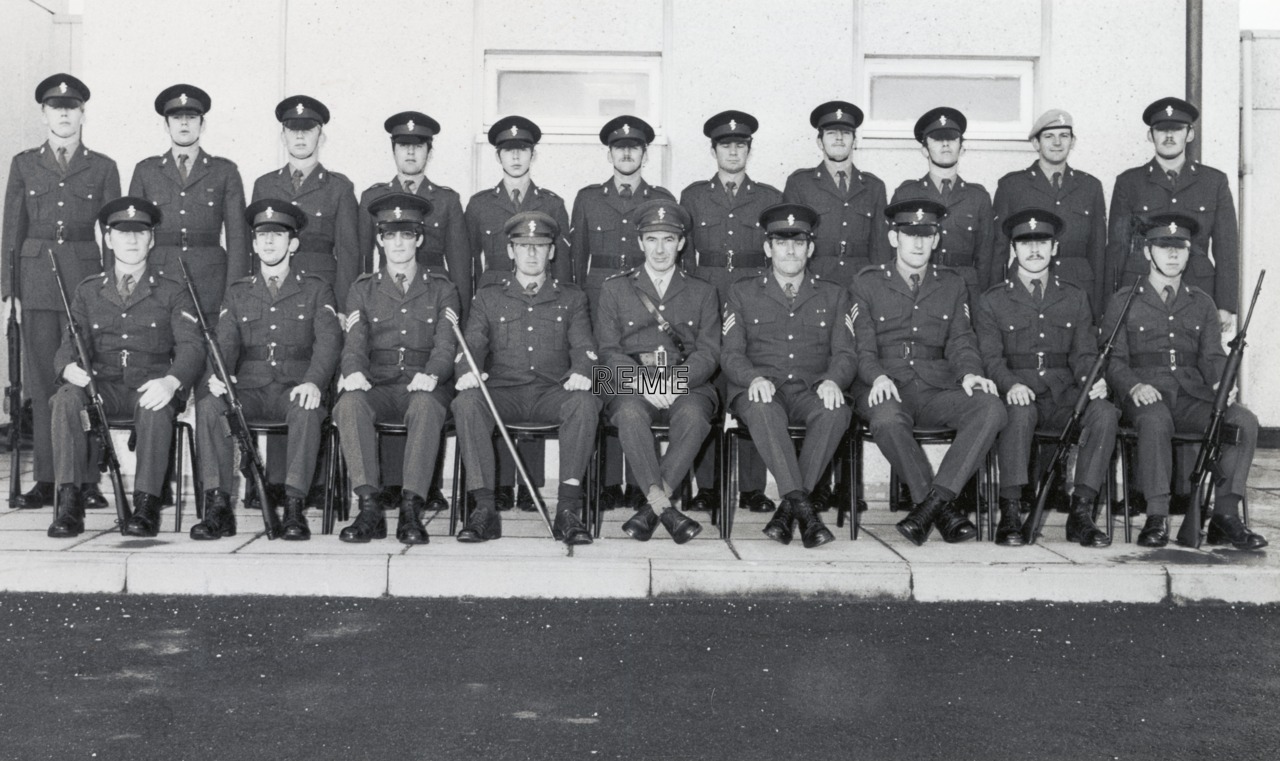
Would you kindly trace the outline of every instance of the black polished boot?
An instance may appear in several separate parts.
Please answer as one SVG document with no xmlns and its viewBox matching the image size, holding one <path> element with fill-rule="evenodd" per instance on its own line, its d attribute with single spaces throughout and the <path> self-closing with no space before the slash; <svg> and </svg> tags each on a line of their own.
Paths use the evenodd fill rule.
<svg viewBox="0 0 1280 761">
<path fill-rule="evenodd" d="M 900 534 L 917 546 L 922 546 L 928 538 L 932 531 L 937 518 L 948 504 L 937 492 L 931 489 L 923 501 L 914 507 L 910 512 L 907 517 L 897 523 L 896 527 Z"/>
<path fill-rule="evenodd" d="M 342 529 L 339 535 L 341 541 L 351 543 L 367 543 L 374 539 L 385 539 L 387 535 L 387 525 L 382 506 L 377 494 L 358 497 L 358 514 L 355 520 L 348 526 Z"/>
<path fill-rule="evenodd" d="M 1066 523 L 1066 539 L 1086 547 L 1106 547 L 1111 545 L 1111 538 L 1096 525 L 1097 508 L 1096 499 L 1076 496 L 1071 499 L 1071 510 Z"/>
<path fill-rule="evenodd" d="M 124 524 L 123 535 L 142 538 L 154 538 L 158 534 L 160 522 L 161 498 L 157 495 L 141 492 L 134 492 L 133 515 Z"/>
<path fill-rule="evenodd" d="M 775 510 L 776 506 L 771 499 L 768 498 L 763 490 L 750 490 L 739 493 L 739 509 L 747 510 L 751 512 L 762 513 L 771 512 Z"/>
<path fill-rule="evenodd" d="M 63 484 L 58 490 L 55 517 L 47 531 L 47 535 L 51 538 L 72 538 L 84 532 L 84 510 L 79 486 L 74 484 Z"/>
<path fill-rule="evenodd" d="M 797 490 L 787 494 L 787 499 L 791 504 L 791 512 L 795 519 L 801 535 L 803 546 L 807 549 L 812 549 L 834 541 L 834 536 L 814 510 L 812 505 L 803 491 Z"/>
<path fill-rule="evenodd" d="M 483 490 L 475 490 L 475 505 L 470 512 L 464 527 L 456 535 L 457 541 L 465 543 L 477 543 L 500 538 L 502 530 L 500 513 L 497 511 L 493 494 L 480 494 Z"/>
<path fill-rule="evenodd" d="M 214 540 L 224 537 L 236 536 L 236 520 L 230 504 L 229 494 L 220 490 L 212 489 L 205 492 L 204 509 L 204 519 L 190 528 L 189 537 L 194 540 Z"/>
<path fill-rule="evenodd" d="M 510 511 L 514 505 L 514 487 L 508 486 L 498 486 L 494 488 L 494 495 L 495 509 L 499 511 Z"/>
<path fill-rule="evenodd" d="M 311 534 L 307 520 L 305 516 L 306 502 L 304 497 L 286 496 L 283 511 L 283 520 L 281 530 L 281 537 L 288 541 L 305 541 L 311 539 Z"/>
<path fill-rule="evenodd" d="M 605 487 L 601 492 L 599 502 L 599 509 L 606 511 L 625 506 L 625 495 L 620 485 L 610 485 Z"/>
<path fill-rule="evenodd" d="M 396 537 L 401 543 L 408 545 L 428 544 L 429 536 L 422 519 L 423 514 L 426 508 L 426 502 L 422 497 L 409 490 L 402 490 L 399 504 Z"/>
<path fill-rule="evenodd" d="M 829 509 L 835 500 L 835 494 L 828 483 L 824 482 L 817 485 L 808 495 L 808 501 L 814 513 L 819 513 L 824 512 Z"/>
<path fill-rule="evenodd" d="M 719 495 L 717 490 L 710 488 L 700 488 L 697 494 L 691 501 L 689 506 L 689 510 L 694 511 L 711 511 L 719 508 Z"/>
<path fill-rule="evenodd" d="M 1021 507 L 1022 503 L 1020 499 L 1000 498 L 999 502 L 1000 508 L 1000 519 L 996 534 L 996 544 L 1003 546 L 1022 546 L 1025 542 L 1022 534 L 1023 528 L 1021 518 Z"/>
<path fill-rule="evenodd" d="M 103 495 L 97 483 L 85 483 L 81 485 L 81 491 L 82 503 L 86 510 L 106 509 L 111 506 Z"/>
<path fill-rule="evenodd" d="M 644 542 L 649 540 L 654 532 L 659 522 L 659 518 L 650 505 L 646 503 L 641 509 L 637 510 L 633 516 L 623 523 L 622 530 L 632 538 L 638 541 Z"/>
<path fill-rule="evenodd" d="M 55 494 L 54 484 L 52 482 L 36 481 L 28 492 L 21 494 L 12 501 L 11 506 L 16 509 L 37 509 L 54 504 Z"/>
<path fill-rule="evenodd" d="M 793 538 L 792 526 L 794 519 L 791 502 L 784 498 L 763 530 L 764 534 L 771 539 L 785 545 L 789 544 Z"/>
<path fill-rule="evenodd" d="M 977 528 L 968 518 L 966 513 L 959 508 L 955 503 L 945 505 L 935 520 L 935 524 L 941 536 L 946 543 L 959 543 L 977 538 Z"/>
<path fill-rule="evenodd" d="M 520 511 L 527 512 L 534 512 L 536 509 L 532 495 L 522 483 L 516 490 L 516 506 Z"/>
<path fill-rule="evenodd" d="M 1210 545 L 1224 545 L 1229 543 L 1237 549 L 1246 550 L 1257 550 L 1265 547 L 1269 544 L 1264 537 L 1248 529 L 1239 517 L 1215 514 L 1210 518 L 1206 541 Z"/>
<path fill-rule="evenodd" d="M 283 484 L 271 483 L 267 483 L 266 488 L 271 505 L 278 507 L 284 503 L 286 496 L 285 488 Z M 250 480 L 246 489 L 246 493 L 244 503 L 246 510 L 255 511 L 260 511 L 261 507 L 256 488 Z"/>
<path fill-rule="evenodd" d="M 672 507 L 668 507 L 662 510 L 659 520 L 671 535 L 675 543 L 679 545 L 686 543 L 696 537 L 702 530 L 702 526 L 696 521 Z M 653 509 L 649 508 L 649 512 L 651 515 Z"/>
<path fill-rule="evenodd" d="M 899 480 L 896 495 L 896 499 L 891 499 L 890 504 L 890 511 L 895 512 L 912 509 L 913 502 L 908 485 L 904 480 Z"/>
<path fill-rule="evenodd" d="M 1151 548 L 1161 548 L 1167 545 L 1169 538 L 1169 521 L 1167 516 L 1161 516 L 1149 515 L 1146 519 L 1144 526 L 1139 535 L 1137 542 L 1139 546 Z"/>
<path fill-rule="evenodd" d="M 431 486 L 425 502 L 425 511 L 441 512 L 449 509 L 449 503 L 438 486 Z"/>
<path fill-rule="evenodd" d="M 581 519 L 582 499 L 580 495 L 570 497 L 561 491 L 558 500 L 557 512 L 554 517 L 553 528 L 553 535 L 555 539 L 564 542 L 567 546 L 588 545 L 593 542 L 591 533 Z"/>
</svg>

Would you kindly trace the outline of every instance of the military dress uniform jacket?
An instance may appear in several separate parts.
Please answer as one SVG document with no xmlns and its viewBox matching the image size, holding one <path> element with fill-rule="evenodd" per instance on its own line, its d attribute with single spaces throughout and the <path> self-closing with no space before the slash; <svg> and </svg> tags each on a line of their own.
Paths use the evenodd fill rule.
<svg viewBox="0 0 1280 761">
<path fill-rule="evenodd" d="M 195 283 L 202 311 L 207 314 L 218 311 L 229 283 L 249 274 L 251 248 L 247 223 L 244 218 L 245 204 L 243 183 L 236 165 L 227 159 L 211 156 L 201 149 L 189 168 L 187 181 L 183 183 L 172 151 L 145 159 L 135 166 L 128 194 L 143 197 L 157 205 L 162 215 L 160 224 L 154 228 L 155 246 L 149 256 L 149 263 L 160 274 L 182 280 L 177 260 L 179 256 L 185 261 Z M 226 236 L 224 249 L 222 243 L 224 226 Z"/>
<path fill-rule="evenodd" d="M 4 267 L 0 274 L 4 299 L 13 294 L 8 257 L 17 252 L 21 255 L 19 293 L 25 310 L 62 312 L 63 307 L 46 251 L 51 249 L 57 258 L 65 283 L 72 285 L 103 269 L 103 256 L 95 237 L 96 217 L 102 205 L 121 196 L 119 172 L 114 160 L 80 145 L 69 157 L 65 175 L 58 163 L 56 150 L 46 143 L 15 155 L 11 163 L 5 197 L 3 235 Z"/>
<path fill-rule="evenodd" d="M 1088 299 L 1082 288 L 1070 282 L 1049 276 L 1041 302 L 1037 303 L 1030 291 L 1015 276 L 988 289 L 981 298 L 975 314 L 974 323 L 987 377 L 995 382 L 1002 397 L 1016 384 L 1022 383 L 1042 399 L 1047 393 L 1056 406 L 1072 406 L 1098 354 L 1097 341 Z"/>
<path fill-rule="evenodd" d="M 982 364 L 975 334 L 971 328 L 966 283 L 957 272 L 931 264 L 921 281 L 918 294 L 914 294 L 892 263 L 862 269 L 853 287 L 860 380 L 869 386 L 881 375 L 886 375 L 899 385 L 904 385 L 918 378 L 928 385 L 940 389 L 955 389 L 966 374 L 982 375 Z"/>
<path fill-rule="evenodd" d="M 438 390 L 451 378 L 457 342 L 445 310 L 458 314 L 460 309 L 457 290 L 447 277 L 419 269 L 405 294 L 385 270 L 360 276 L 349 291 L 347 302 L 345 345 L 342 352 L 341 371 L 344 376 L 357 372 L 364 373 L 371 385 L 408 384 L 419 373 L 436 376 Z"/>
<path fill-rule="evenodd" d="M 318 163 L 306 177 L 297 192 L 293 192 L 290 166 L 286 164 L 283 168 L 259 177 L 255 182 L 252 195 L 253 201 L 269 198 L 288 200 L 307 214 L 307 225 L 299 234 L 300 245 L 290 264 L 299 271 L 318 275 L 331 284 L 339 301 L 345 301 L 347 290 L 360 272 L 360 256 L 357 245 L 357 209 L 353 184 L 342 174 L 331 172 Z"/>
<path fill-rule="evenodd" d="M 764 209 L 782 202 L 782 193 L 771 185 L 757 182 L 746 176 L 731 198 L 717 174 L 709 180 L 692 183 L 683 190 L 679 203 L 691 216 L 692 226 L 683 255 L 683 264 L 686 270 L 710 282 L 719 289 L 722 300 L 727 298 L 729 285 L 743 278 L 763 275 L 769 263 L 763 251 L 765 233 L 757 220 Z"/>
<path fill-rule="evenodd" d="M 317 275 L 290 272 L 279 285 L 277 295 L 273 298 L 261 274 L 236 280 L 228 290 L 216 331 L 219 348 L 238 388 L 253 389 L 275 384 L 294 386 L 310 382 L 325 391 L 337 368 L 342 346 L 342 328 L 339 322 L 331 286 Z"/>
<path fill-rule="evenodd" d="M 688 369 L 687 381 L 689 393 L 700 393 L 714 401 L 718 398 L 710 382 L 719 364 L 721 345 L 721 324 L 715 288 L 708 283 L 677 269 L 670 274 L 670 281 L 660 299 L 646 270 L 642 267 L 631 272 L 613 277 L 604 283 L 595 320 L 596 332 L 604 362 L 615 369 L 623 367 L 638 367 L 647 363 L 637 360 L 638 355 L 652 353 L 660 346 L 664 348 L 670 365 L 685 365 Z M 680 352 L 673 340 L 660 330 L 657 320 L 646 308 L 640 298 L 641 291 L 649 298 L 679 337 L 686 352 Z"/>
<path fill-rule="evenodd" d="M 573 206 L 570 236 L 574 278 L 577 284 L 587 287 L 588 269 L 600 280 L 643 263 L 643 254 L 637 242 L 638 238 L 633 211 L 641 204 L 652 199 L 667 199 L 675 202 L 674 196 L 664 188 L 649 184 L 641 178 L 633 188 L 631 198 L 621 198 L 612 176 L 606 183 L 587 185 L 577 193 Z"/>
<path fill-rule="evenodd" d="M 962 276 L 970 288 L 971 302 L 976 303 L 981 293 L 991 285 L 1004 279 L 1004 271 L 1007 260 L 993 255 L 994 237 L 993 211 L 991 197 L 982 185 L 967 182 L 956 176 L 948 197 L 944 199 L 941 192 L 928 175 L 922 178 L 903 182 L 894 192 L 891 203 L 907 200 L 928 199 L 947 206 L 948 214 L 940 224 L 940 241 L 931 258 L 931 263 L 952 269 Z"/>
<path fill-rule="evenodd" d="M 475 361 L 489 376 L 486 382 L 490 388 L 527 386 L 532 382 L 543 384 L 563 384 L 573 372 L 591 379 L 593 366 L 598 360 L 585 294 L 575 285 L 547 279 L 537 293 L 530 296 L 512 275 L 505 280 L 482 286 L 475 297 L 464 334 Z M 470 368 L 459 350 L 455 370 L 456 378 L 466 374 Z"/>
<path fill-rule="evenodd" d="M 815 275 L 845 287 L 851 284 L 859 270 L 868 265 L 888 261 L 892 258 L 887 235 L 888 227 L 884 212 L 886 205 L 886 185 L 876 175 L 853 167 L 847 194 L 842 196 L 824 161 L 816 167 L 798 170 L 788 177 L 783 193 L 784 202 L 807 204 L 819 213 L 821 222 L 815 233 L 815 250 L 808 267 Z"/>
<path fill-rule="evenodd" d="M 1199 224 L 1199 231 L 1191 238 L 1191 256 L 1182 280 L 1210 295 L 1220 309 L 1236 313 L 1239 307 L 1239 242 L 1236 212 L 1226 173 L 1201 164 L 1188 162 L 1173 186 L 1154 158 L 1145 165 L 1127 170 L 1117 177 L 1111 200 L 1107 259 L 1113 291 L 1133 283 L 1139 276 L 1150 272 L 1142 252 L 1141 233 L 1131 228 L 1131 220 L 1135 215 L 1146 216 L 1167 212 L 1177 212 L 1193 217 Z M 1213 261 L 1207 256 L 1212 251 Z"/>
<path fill-rule="evenodd" d="M 194 315 L 194 305 L 184 285 L 156 273 L 149 266 L 139 278 L 126 304 L 118 294 L 114 273 L 102 273 L 85 278 L 74 290 L 72 310 L 86 344 L 93 368 L 88 368 L 100 382 L 121 383 L 134 390 L 147 381 L 171 375 L 180 381 L 182 389 L 189 390 L 200 378 L 204 367 L 205 349 Z M 79 357 L 67 331 L 53 361 L 55 373 L 59 378 L 67 365 L 79 362 Z"/>
<path fill-rule="evenodd" d="M 531 182 L 518 207 L 514 204 L 503 183 L 499 182 L 496 187 L 478 192 L 470 198 L 464 215 L 469 239 L 470 249 L 476 257 L 474 261 L 476 289 L 491 282 L 499 282 L 514 277 L 512 260 L 507 255 L 508 239 L 504 231 L 505 224 L 515 213 L 530 211 L 543 211 L 555 220 L 561 233 L 555 241 L 555 254 L 549 265 L 551 276 L 562 283 L 571 283 L 573 262 L 569 238 L 570 224 L 564 201 L 556 194 Z"/>
<path fill-rule="evenodd" d="M 739 394 L 745 392 L 756 377 L 764 377 L 780 387 L 789 382 L 799 382 L 812 391 L 824 380 L 830 380 L 846 391 L 858 373 L 858 360 L 854 337 L 853 312 L 848 292 L 840 286 L 807 273 L 793 304 L 789 304 L 782 287 L 772 272 L 765 275 L 736 283 L 731 288 L 722 328 L 721 364 L 729 384 L 727 405 L 731 405 Z"/>
<path fill-rule="evenodd" d="M 469 307 L 473 289 L 473 258 L 459 194 L 451 188 L 435 184 L 425 178 L 414 187 L 414 194 L 427 199 L 432 205 L 432 211 L 424 220 L 423 242 L 417 252 L 417 266 L 439 274 L 446 274 L 456 287 L 465 312 Z M 363 272 L 372 272 L 376 245 L 376 224 L 368 209 L 373 202 L 385 195 L 405 190 L 398 177 L 388 182 L 375 184 L 361 193 L 358 219 L 360 263 Z"/>
<path fill-rule="evenodd" d="M 1145 279 L 1139 286 L 1124 327 L 1118 332 L 1107 370 L 1108 382 L 1120 399 L 1128 400 L 1132 387 L 1144 382 L 1158 389 L 1172 407 L 1181 392 L 1210 403 L 1215 399 L 1214 387 L 1225 369 L 1226 355 L 1222 348 L 1220 325 L 1215 304 L 1207 294 L 1183 280 L 1172 306 L 1168 305 Z M 1103 324 L 1104 335 L 1108 335 L 1117 321 L 1130 288 L 1125 288 L 1112 296 Z"/>
<path fill-rule="evenodd" d="M 1052 271 L 1056 278 L 1076 283 L 1084 289 L 1093 310 L 1095 323 L 1100 319 L 1110 293 L 1110 279 L 1106 273 L 1106 207 L 1101 182 L 1090 174 L 1068 166 L 1063 169 L 1060 189 L 1054 187 L 1035 161 L 1029 168 L 1009 173 L 999 180 L 993 202 L 995 244 L 993 249 L 996 283 L 1011 273 L 1010 241 L 1001 228 L 1003 220 L 1013 213 L 1029 207 L 1042 208 L 1053 212 L 1063 220 L 1064 226 L 1057 234 L 1059 249 L 1053 260 Z"/>
</svg>

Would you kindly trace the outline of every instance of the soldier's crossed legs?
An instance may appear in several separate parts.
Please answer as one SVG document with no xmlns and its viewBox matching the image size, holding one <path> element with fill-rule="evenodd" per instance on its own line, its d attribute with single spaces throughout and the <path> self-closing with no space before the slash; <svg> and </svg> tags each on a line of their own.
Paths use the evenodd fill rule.
<svg viewBox="0 0 1280 761">
<path fill-rule="evenodd" d="M 684 479 L 690 468 L 694 458 L 709 434 L 716 403 L 708 394 L 694 393 L 678 397 L 668 410 L 660 410 L 638 395 L 614 395 L 609 400 L 609 419 L 617 429 L 623 451 L 641 489 L 647 491 L 657 485 L 669 498 Z M 658 457 L 651 425 L 655 423 L 669 425 L 668 448 L 662 459 Z"/>
</svg>

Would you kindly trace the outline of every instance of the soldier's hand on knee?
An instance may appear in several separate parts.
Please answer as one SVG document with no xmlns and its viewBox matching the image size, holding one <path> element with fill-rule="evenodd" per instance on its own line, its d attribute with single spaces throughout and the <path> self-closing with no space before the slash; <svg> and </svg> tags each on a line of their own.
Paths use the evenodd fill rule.
<svg viewBox="0 0 1280 761">
<path fill-rule="evenodd" d="M 313 410 L 318 408 L 321 398 L 321 391 L 315 383 L 307 382 L 294 387 L 290 392 L 289 396 L 291 401 L 296 401 L 305 410 Z"/>
<path fill-rule="evenodd" d="M 755 402 L 768 403 L 772 402 L 776 388 L 772 381 L 762 377 L 757 377 L 751 383 L 748 389 L 748 396 L 749 400 Z"/>
<path fill-rule="evenodd" d="M 411 381 L 407 386 L 407 390 L 411 392 L 418 391 L 430 392 L 434 390 L 439 379 L 434 375 L 430 375 L 422 373 L 416 373 Z"/>
<path fill-rule="evenodd" d="M 969 374 L 963 377 L 961 386 L 968 396 L 972 396 L 975 390 L 979 390 L 998 395 L 998 390 L 994 382 L 986 378 L 973 374 Z"/>
<path fill-rule="evenodd" d="M 872 407 L 891 398 L 897 401 L 901 402 L 901 398 L 894 382 L 886 375 L 882 375 L 877 377 L 873 383 L 867 400 Z"/>
<path fill-rule="evenodd" d="M 1035 400 L 1036 395 L 1030 388 L 1023 384 L 1019 383 L 1010 388 L 1006 396 L 1007 403 L 1020 406 L 1025 406 L 1030 404 Z"/>
<path fill-rule="evenodd" d="M 221 397 L 227 393 L 227 387 L 215 374 L 208 379 L 207 386 L 211 394 L 216 397 Z"/>
<path fill-rule="evenodd" d="M 843 392 L 835 382 L 830 380 L 825 380 L 817 387 L 816 391 L 819 397 L 823 402 L 826 409 L 833 410 L 843 406 L 845 401 Z"/>
<path fill-rule="evenodd" d="M 158 411 L 168 405 L 181 385 L 180 381 L 173 376 L 167 376 L 161 378 L 149 380 L 140 386 L 137 390 L 141 395 L 138 401 L 138 406 L 148 411 Z"/>
<path fill-rule="evenodd" d="M 1099 378 L 1090 390 L 1089 397 L 1091 400 L 1104 399 L 1108 396 L 1109 389 L 1104 378 Z"/>
<path fill-rule="evenodd" d="M 356 372 L 343 377 L 339 381 L 338 387 L 340 391 L 347 390 L 356 390 L 367 391 L 373 388 L 362 372 Z"/>
<path fill-rule="evenodd" d="M 642 394 L 643 398 L 658 409 L 666 409 L 670 407 L 670 402 L 665 394 L 654 392 L 656 393 L 646 393 Z"/>
<path fill-rule="evenodd" d="M 72 363 L 63 368 L 62 377 L 70 383 L 78 387 L 84 388 L 90 381 L 90 377 L 88 373 L 77 364 Z"/>
<path fill-rule="evenodd" d="M 1130 395 L 1136 405 L 1143 406 L 1157 402 L 1162 399 L 1162 394 L 1154 387 L 1148 384 L 1143 383 L 1139 383 L 1132 388 Z"/>
<path fill-rule="evenodd" d="M 590 380 L 584 375 L 577 373 L 572 373 L 562 386 L 566 391 L 586 391 L 590 390 L 591 386 Z"/>
<path fill-rule="evenodd" d="M 455 385 L 455 390 L 460 391 L 477 388 L 480 382 L 472 371 L 467 373 L 458 378 Z M 486 373 L 481 376 L 487 380 L 488 374 Z"/>
</svg>

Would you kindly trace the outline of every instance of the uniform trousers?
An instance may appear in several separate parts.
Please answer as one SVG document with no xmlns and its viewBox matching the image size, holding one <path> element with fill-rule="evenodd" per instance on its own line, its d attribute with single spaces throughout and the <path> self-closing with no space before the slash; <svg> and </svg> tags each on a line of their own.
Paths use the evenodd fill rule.
<svg viewBox="0 0 1280 761">
<path fill-rule="evenodd" d="M 277 382 L 263 387 L 236 390 L 247 421 L 284 422 L 288 427 L 287 437 L 269 436 L 267 440 L 286 439 L 284 450 L 286 469 L 285 484 L 290 496 L 306 497 L 316 468 L 321 441 L 321 428 L 327 411 L 322 404 L 313 410 L 306 410 L 298 403 L 288 398 L 293 386 Z M 230 491 L 234 483 L 233 472 L 236 443 L 225 416 L 229 408 L 225 398 L 206 394 L 196 404 L 196 426 L 198 447 L 202 455 L 200 473 L 204 489 Z"/>
<path fill-rule="evenodd" d="M 21 326 L 24 393 L 32 402 L 33 450 L 33 476 L 36 481 L 54 482 L 54 464 L 51 428 L 51 399 L 58 387 L 53 365 L 53 352 L 60 344 L 66 329 L 66 317 L 62 311 L 23 309 Z M 88 480 L 96 483 L 98 477 L 94 474 Z"/>
<path fill-rule="evenodd" d="M 1020 487 L 1029 482 L 1029 462 L 1037 426 L 1060 431 L 1070 418 L 1073 407 L 1055 404 L 1050 394 L 1046 392 L 1027 405 L 1008 404 L 1006 408 L 1008 421 L 1006 427 L 999 434 L 997 444 L 1001 490 Z M 1120 412 L 1116 407 L 1104 399 L 1095 399 L 1089 401 L 1082 419 L 1078 444 L 1078 455 L 1074 484 L 1099 492 L 1106 474 L 1114 447 Z"/>
<path fill-rule="evenodd" d="M 346 390 L 334 405 L 333 416 L 339 430 L 342 449 L 353 488 L 359 491 L 362 487 L 379 488 L 378 436 L 375 430 L 375 423 L 403 423 L 407 429 L 402 466 L 404 477 L 403 489 L 422 497 L 427 496 L 440 447 L 443 427 L 447 417 L 451 391 L 438 385 L 433 391 L 407 391 L 401 378 L 392 383 L 377 385 L 368 391 Z"/>
<path fill-rule="evenodd" d="M 753 402 L 745 390 L 732 403 L 733 413 L 745 423 L 767 468 L 774 474 L 781 496 L 796 490 L 812 491 L 825 469 L 849 426 L 852 416 L 848 403 L 829 411 L 816 392 L 800 381 L 791 381 L 776 387 L 772 402 Z M 788 429 L 788 425 L 804 425 L 807 429 L 798 459 Z"/>
<path fill-rule="evenodd" d="M 113 417 L 132 417 L 136 435 L 136 472 L 133 490 L 159 497 L 170 462 L 175 413 L 175 402 L 186 397 L 180 390 L 174 397 L 174 402 L 157 411 L 141 409 L 137 403 L 142 394 L 123 383 L 98 380 L 97 385 L 106 414 Z M 56 485 L 96 482 L 98 475 L 88 467 L 89 435 L 82 423 L 89 398 L 84 389 L 66 383 L 53 395 L 51 409 L 53 444 L 53 480 Z"/>
<path fill-rule="evenodd" d="M 655 485 L 664 490 L 668 487 L 674 489 L 683 481 L 712 427 L 711 419 L 716 407 L 715 394 L 694 392 L 676 397 L 669 409 L 659 409 L 638 394 L 610 396 L 608 404 L 610 420 L 617 430 L 623 451 L 641 489 L 646 491 Z M 652 427 L 654 423 L 669 425 L 668 451 L 659 459 Z"/>
<path fill-rule="evenodd" d="M 898 386 L 901 403 L 891 398 L 874 406 L 869 405 L 867 387 L 860 385 L 857 401 L 859 415 L 865 419 L 879 449 L 909 488 L 913 501 L 922 502 L 933 483 L 957 495 L 982 462 L 1007 420 L 1005 405 L 997 395 L 975 390 L 971 397 L 961 389 L 938 389 L 917 378 Z M 928 427 L 940 426 L 954 429 L 956 434 L 935 475 L 921 445 L 914 439 L 913 430 L 915 426 Z"/>
<path fill-rule="evenodd" d="M 1181 393 L 1172 401 L 1166 393 L 1162 399 L 1154 403 L 1139 407 L 1128 397 L 1125 402 L 1123 420 L 1136 427 L 1138 436 L 1136 469 L 1138 483 L 1147 501 L 1147 515 L 1152 516 L 1167 515 L 1173 466 L 1172 435 L 1176 432 L 1200 433 L 1207 427 L 1212 411 L 1213 403 Z M 1233 445 L 1225 445 L 1214 473 L 1218 496 L 1242 498 L 1246 495 L 1246 482 L 1256 447 L 1259 423 L 1255 414 L 1239 404 L 1232 404 L 1225 413 L 1223 421 L 1239 429 L 1239 441 Z"/>
</svg>

